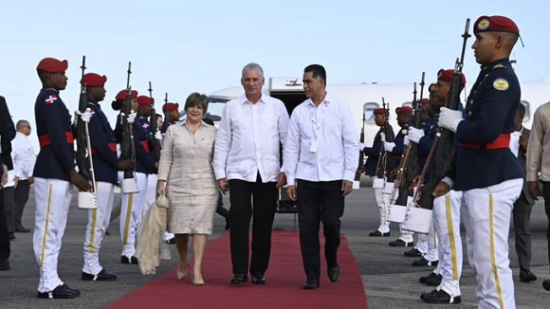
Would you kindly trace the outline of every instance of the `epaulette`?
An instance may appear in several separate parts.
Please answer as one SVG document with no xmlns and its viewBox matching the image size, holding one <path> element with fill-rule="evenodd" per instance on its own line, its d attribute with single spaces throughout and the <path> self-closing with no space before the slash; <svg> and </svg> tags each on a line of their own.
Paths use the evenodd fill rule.
<svg viewBox="0 0 550 309">
<path fill-rule="evenodd" d="M 503 68 L 507 68 L 508 67 L 502 64 L 496 64 L 496 65 L 492 67 L 492 70 Z"/>
</svg>

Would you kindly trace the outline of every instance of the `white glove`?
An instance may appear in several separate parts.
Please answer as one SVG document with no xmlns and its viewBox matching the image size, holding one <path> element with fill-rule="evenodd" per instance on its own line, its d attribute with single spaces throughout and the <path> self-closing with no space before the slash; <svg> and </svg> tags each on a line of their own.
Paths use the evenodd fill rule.
<svg viewBox="0 0 550 309">
<path fill-rule="evenodd" d="M 408 139 L 412 142 L 418 144 L 421 138 L 424 137 L 424 131 L 420 129 L 418 129 L 414 127 L 409 127 L 408 135 Z"/>
<path fill-rule="evenodd" d="M 381 138 L 381 141 L 384 142 L 385 142 L 385 134 L 383 133 L 380 134 Z"/>
<path fill-rule="evenodd" d="M 133 111 L 132 111 L 128 117 L 127 120 L 129 124 L 133 124 L 135 120 L 137 114 Z"/>
<path fill-rule="evenodd" d="M 359 143 L 359 150 L 362 151 L 363 151 L 363 149 L 367 146 L 363 143 Z"/>
<path fill-rule="evenodd" d="M 394 148 L 396 145 L 395 143 L 391 142 L 384 142 L 384 148 L 386 152 L 392 152 Z"/>
<path fill-rule="evenodd" d="M 90 107 L 89 109 L 88 107 L 83 113 L 79 111 L 76 111 L 76 112 L 80 117 L 83 122 L 88 123 L 89 123 L 92 116 Z"/>
<path fill-rule="evenodd" d="M 163 137 L 161 132 L 160 130 L 156 130 L 158 131 L 156 132 L 154 137 L 158 140 L 162 141 Z"/>
<path fill-rule="evenodd" d="M 404 146 L 408 146 L 409 142 L 409 137 L 408 136 L 404 136 Z"/>
<path fill-rule="evenodd" d="M 438 124 L 439 126 L 444 128 L 453 132 L 456 132 L 457 128 L 459 124 L 463 119 L 462 116 L 462 112 L 449 109 L 445 107 L 440 108 L 440 112 Z"/>
</svg>

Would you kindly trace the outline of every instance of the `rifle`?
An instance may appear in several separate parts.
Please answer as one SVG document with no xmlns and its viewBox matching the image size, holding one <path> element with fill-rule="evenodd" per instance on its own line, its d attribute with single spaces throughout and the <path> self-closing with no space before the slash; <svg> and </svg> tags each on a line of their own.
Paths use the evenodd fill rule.
<svg viewBox="0 0 550 309">
<path fill-rule="evenodd" d="M 154 103 L 152 95 L 152 91 L 153 91 L 151 82 L 149 80 L 149 96 L 151 100 L 152 104 L 151 114 L 150 118 L 151 122 L 152 140 L 153 150 L 153 155 L 156 162 L 160 161 L 160 155 L 161 147 L 160 142 L 155 136 L 158 130 L 157 119 L 156 111 L 154 107 Z"/>
<path fill-rule="evenodd" d="M 355 181 L 360 181 L 361 173 L 362 168 L 363 170 L 364 162 L 364 154 L 363 149 L 360 149 L 360 153 L 359 158 L 358 167 L 355 178 Z M 363 112 L 362 122 L 362 126 L 360 136 L 360 143 L 363 144 L 364 142 L 364 138 L 365 120 L 365 113 Z"/>
<path fill-rule="evenodd" d="M 80 117 L 78 117 L 77 124 L 77 146 L 76 161 L 80 175 L 89 182 L 91 182 L 92 190 L 91 192 L 79 192 L 78 197 L 78 202 L 79 208 L 86 209 L 96 209 L 97 205 L 95 193 L 96 193 L 96 186 L 92 156 L 90 139 L 89 137 L 88 124 L 83 121 Z M 84 81 L 84 77 L 86 68 L 85 63 L 87 58 L 83 55 L 81 69 L 81 87 L 79 99 L 79 105 L 78 109 L 80 113 L 86 112 L 88 103 L 87 87 Z"/>
<path fill-rule="evenodd" d="M 394 163 L 393 157 L 384 150 L 384 171 L 387 182 L 394 182 L 394 176 L 392 173 L 394 167 Z M 389 112 L 390 108 L 389 103 L 385 104 L 384 98 L 382 98 L 382 101 L 384 108 L 387 104 L 387 108 L 385 108 L 385 120 L 384 124 L 385 140 L 387 142 L 393 142 L 394 137 L 393 136 L 393 131 L 390 130 L 389 117 Z M 382 149 L 384 146 L 382 143 Z"/>
<path fill-rule="evenodd" d="M 432 194 L 435 187 L 445 175 L 450 168 L 451 155 L 453 150 L 453 139 L 454 135 L 451 131 L 441 128 L 439 128 L 420 177 L 419 185 L 424 181 L 427 170 L 432 162 L 435 158 L 434 167 L 434 172 L 429 181 L 415 194 L 414 200 L 416 201 L 418 192 L 422 191 L 418 205 L 422 208 L 429 209 L 433 209 L 433 202 L 434 198 Z M 463 42 L 461 57 L 456 59 L 454 73 L 450 85 L 450 90 L 447 105 L 448 109 L 457 110 L 460 100 L 462 72 L 464 61 L 464 56 L 468 38 L 471 36 L 468 31 L 469 29 L 470 19 L 467 19 L 464 33 L 462 34 Z"/>
<path fill-rule="evenodd" d="M 128 63 L 127 77 L 126 94 L 122 109 L 124 115 L 122 121 L 122 136 L 121 157 L 124 159 L 129 159 L 135 162 L 136 160 L 136 155 L 133 132 L 133 124 L 128 122 L 128 117 L 131 113 L 132 95 L 132 90 L 130 85 L 131 67 L 131 62 Z M 125 170 L 123 179 L 121 185 L 122 193 L 136 193 L 140 191 L 137 184 L 137 179 L 132 171 Z"/>
<path fill-rule="evenodd" d="M 413 181 L 418 171 L 418 145 L 415 143 L 409 142 L 403 156 L 401 161 L 402 165 L 398 171 L 399 187 L 399 194 L 396 200 L 391 199 L 395 204 L 407 206 L 407 197 L 409 192 L 409 188 Z M 414 83 L 413 100 L 413 127 L 419 129 L 421 122 L 421 105 L 417 99 L 416 83 Z M 420 100 L 422 100 L 425 83 L 425 72 L 423 72 L 420 86 Z"/>
</svg>

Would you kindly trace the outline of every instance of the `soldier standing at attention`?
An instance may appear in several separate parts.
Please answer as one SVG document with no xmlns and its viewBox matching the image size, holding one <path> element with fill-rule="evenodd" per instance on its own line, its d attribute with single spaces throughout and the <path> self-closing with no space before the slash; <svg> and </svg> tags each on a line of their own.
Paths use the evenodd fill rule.
<svg viewBox="0 0 550 309">
<path fill-rule="evenodd" d="M 71 130 L 71 117 L 58 92 L 66 88 L 68 78 L 64 75 L 69 63 L 65 60 L 61 61 L 53 58 L 45 58 L 38 63 L 37 72 L 43 86 L 37 98 L 35 105 L 35 118 L 40 148 L 33 174 L 35 178 L 35 225 L 33 239 L 33 247 L 36 259 L 40 269 L 40 279 L 38 289 L 38 298 L 73 298 L 80 295 L 79 290 L 71 288 L 62 282 L 57 273 L 57 266 L 58 258 L 66 225 L 71 198 L 71 182 L 81 191 L 89 191 L 91 186 L 75 169 L 73 141 L 73 134 Z"/>
<path fill-rule="evenodd" d="M 511 19 L 501 16 L 482 16 L 474 23 L 474 32 L 476 39 L 472 46 L 476 60 L 481 66 L 481 72 L 472 88 L 466 104 L 464 119 L 462 112 L 442 107 L 440 111 L 439 126 L 454 132 L 459 143 L 458 151 L 449 174 L 436 187 L 433 193 L 435 197 L 441 196 L 454 189 L 463 203 L 462 213 L 467 234 L 468 256 L 471 268 L 475 271 L 478 286 L 476 290 L 480 308 L 515 308 L 514 285 L 510 267 L 508 243 L 511 213 L 515 202 L 522 191 L 524 174 L 517 159 L 509 148 L 510 136 L 515 130 L 514 119 L 520 102 L 521 92 L 519 82 L 509 60 L 510 54 L 519 37 L 519 29 Z"/>
</svg>

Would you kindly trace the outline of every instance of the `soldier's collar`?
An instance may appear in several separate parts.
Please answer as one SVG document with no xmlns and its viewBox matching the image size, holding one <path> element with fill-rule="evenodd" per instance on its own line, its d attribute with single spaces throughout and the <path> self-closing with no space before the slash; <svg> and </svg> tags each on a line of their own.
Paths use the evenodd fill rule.
<svg viewBox="0 0 550 309">
<path fill-rule="evenodd" d="M 481 66 L 481 70 L 484 71 L 497 69 L 502 68 L 506 68 L 510 66 L 510 62 L 509 58 L 503 58 Z"/>
<path fill-rule="evenodd" d="M 45 90 L 50 90 L 58 93 L 59 91 L 56 89 L 50 87 L 46 87 L 42 89 Z"/>
</svg>

